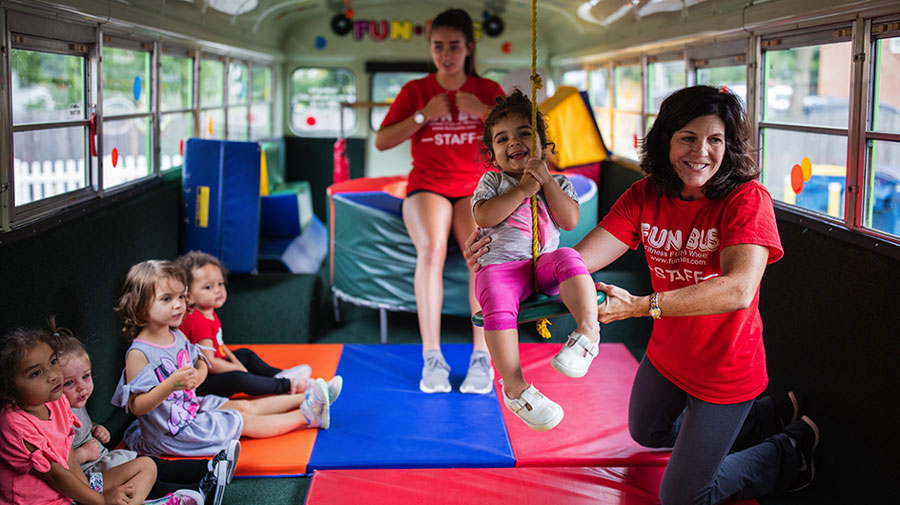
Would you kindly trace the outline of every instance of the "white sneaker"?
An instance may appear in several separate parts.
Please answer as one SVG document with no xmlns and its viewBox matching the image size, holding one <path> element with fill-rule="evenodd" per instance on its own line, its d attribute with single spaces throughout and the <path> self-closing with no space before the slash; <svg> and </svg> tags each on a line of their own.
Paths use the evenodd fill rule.
<svg viewBox="0 0 900 505">
<path fill-rule="evenodd" d="M 285 369 L 275 375 L 274 378 L 301 379 L 305 379 L 310 377 L 312 371 L 310 366 L 306 364 L 302 364 L 288 369 Z"/>
<path fill-rule="evenodd" d="M 143 502 L 144 505 L 204 505 L 204 498 L 199 492 L 188 489 L 179 489 L 160 498 L 152 500 L 148 500 Z"/>
<path fill-rule="evenodd" d="M 531 428 L 537 431 L 545 431 L 553 428 L 560 423 L 564 415 L 563 408 L 543 395 L 532 385 L 525 389 L 518 399 L 510 399 L 507 395 L 501 378 L 500 382 L 504 401 L 507 408 L 514 413 Z"/>
<path fill-rule="evenodd" d="M 330 426 L 330 403 L 328 385 L 323 379 L 319 378 L 312 382 L 306 391 L 306 395 L 304 400 L 300 406 L 301 411 L 307 420 L 309 428 L 319 428 L 327 430 Z"/>
<path fill-rule="evenodd" d="M 342 376 L 338 375 L 328 381 L 326 381 L 328 393 L 329 403 L 333 403 L 339 396 L 342 390 Z M 315 384 L 318 379 L 306 379 L 306 389 L 315 388 Z"/>
<path fill-rule="evenodd" d="M 584 376 L 587 372 L 593 360 L 597 355 L 599 347 L 599 333 L 597 342 L 592 341 L 585 335 L 574 332 L 568 336 L 568 340 L 559 352 L 554 356 L 551 363 L 554 368 L 561 373 L 570 377 L 579 378 Z"/>
</svg>

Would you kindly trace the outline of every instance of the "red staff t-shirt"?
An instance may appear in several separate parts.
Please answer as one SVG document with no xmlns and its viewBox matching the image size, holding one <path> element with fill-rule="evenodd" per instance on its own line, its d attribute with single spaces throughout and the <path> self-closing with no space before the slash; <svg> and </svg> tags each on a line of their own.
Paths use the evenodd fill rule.
<svg viewBox="0 0 900 505">
<path fill-rule="evenodd" d="M 448 93 L 450 100 L 451 111 L 443 117 L 430 120 L 411 137 L 412 170 L 408 177 L 407 193 L 414 190 L 428 190 L 450 198 L 466 197 L 472 194 L 485 168 L 480 152 L 483 146 L 484 123 L 482 119 L 457 110 L 455 100 L 456 91 L 448 91 L 442 87 L 433 73 L 423 78 L 411 81 L 404 85 L 389 110 L 380 127 L 386 127 L 404 120 L 426 106 L 432 97 L 441 93 Z M 460 90 L 471 93 L 492 108 L 497 97 L 505 95 L 502 89 L 495 81 L 469 75 Z"/>
<path fill-rule="evenodd" d="M 646 178 L 635 183 L 622 195 L 599 225 L 633 249 L 643 244 L 651 275 L 652 288 L 657 292 L 669 291 L 705 281 L 721 275 L 720 252 L 725 247 L 740 244 L 756 244 L 769 248 L 768 264 L 777 261 L 783 254 L 774 214 L 773 201 L 767 189 L 756 180 L 743 184 L 721 200 L 702 199 L 688 201 L 658 195 Z M 753 399 L 765 389 L 768 380 L 762 333 L 762 323 L 758 308 L 759 292 L 758 287 L 749 307 L 729 313 L 699 316 L 667 316 L 663 305 L 663 317 L 655 321 L 646 355 L 661 374 L 688 393 L 704 401 L 719 404 L 737 403 Z"/>
</svg>

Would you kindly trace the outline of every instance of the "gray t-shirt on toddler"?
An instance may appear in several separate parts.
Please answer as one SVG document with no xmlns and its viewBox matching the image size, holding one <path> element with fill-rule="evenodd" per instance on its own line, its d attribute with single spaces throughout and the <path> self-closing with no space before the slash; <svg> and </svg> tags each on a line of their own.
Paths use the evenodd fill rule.
<svg viewBox="0 0 900 505">
<path fill-rule="evenodd" d="M 477 260 L 481 266 L 532 259 L 532 224 L 531 199 L 526 197 L 515 211 L 502 222 L 492 227 L 483 229 L 481 236 L 488 236 L 492 238 L 488 252 Z M 488 171 L 481 178 L 471 199 L 472 208 L 478 202 L 502 195 L 519 185 L 519 181 L 513 177 L 502 172 Z M 550 215 L 542 191 L 537 193 L 540 248 L 540 254 L 551 252 L 557 249 L 559 245 L 560 228 Z M 570 180 L 563 174 L 553 174 L 553 178 L 566 193 L 578 204 L 578 197 Z"/>
</svg>

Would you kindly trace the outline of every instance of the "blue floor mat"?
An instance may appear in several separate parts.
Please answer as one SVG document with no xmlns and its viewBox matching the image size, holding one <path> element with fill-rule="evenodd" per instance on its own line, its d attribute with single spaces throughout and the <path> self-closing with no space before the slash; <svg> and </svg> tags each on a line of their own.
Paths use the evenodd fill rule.
<svg viewBox="0 0 900 505">
<path fill-rule="evenodd" d="M 452 370 L 450 378 L 453 392 L 446 394 L 428 394 L 420 392 L 418 388 L 422 368 L 421 345 L 344 345 L 337 372 L 344 380 L 343 392 L 331 409 L 331 428 L 319 431 L 307 470 L 382 468 L 415 468 L 514 467 L 515 461 L 496 394 L 474 395 L 458 393 L 458 388 L 465 375 L 472 346 L 463 344 L 442 345 L 442 351 Z"/>
</svg>

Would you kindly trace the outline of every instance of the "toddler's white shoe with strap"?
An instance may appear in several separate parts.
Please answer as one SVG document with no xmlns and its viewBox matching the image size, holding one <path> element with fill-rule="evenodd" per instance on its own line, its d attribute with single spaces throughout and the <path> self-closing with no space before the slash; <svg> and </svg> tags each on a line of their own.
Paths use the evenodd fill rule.
<svg viewBox="0 0 900 505">
<path fill-rule="evenodd" d="M 554 357 L 551 363 L 554 368 L 561 373 L 570 377 L 577 378 L 583 377 L 587 372 L 599 349 L 599 333 L 597 341 L 593 341 L 586 335 L 575 332 L 570 334 L 566 343 L 562 348 Z"/>
<path fill-rule="evenodd" d="M 533 385 L 529 385 L 516 400 L 508 397 L 501 378 L 500 382 L 504 401 L 507 408 L 514 413 L 531 428 L 537 431 L 545 431 L 554 428 L 563 419 L 564 413 L 560 406 L 540 393 Z"/>
</svg>

